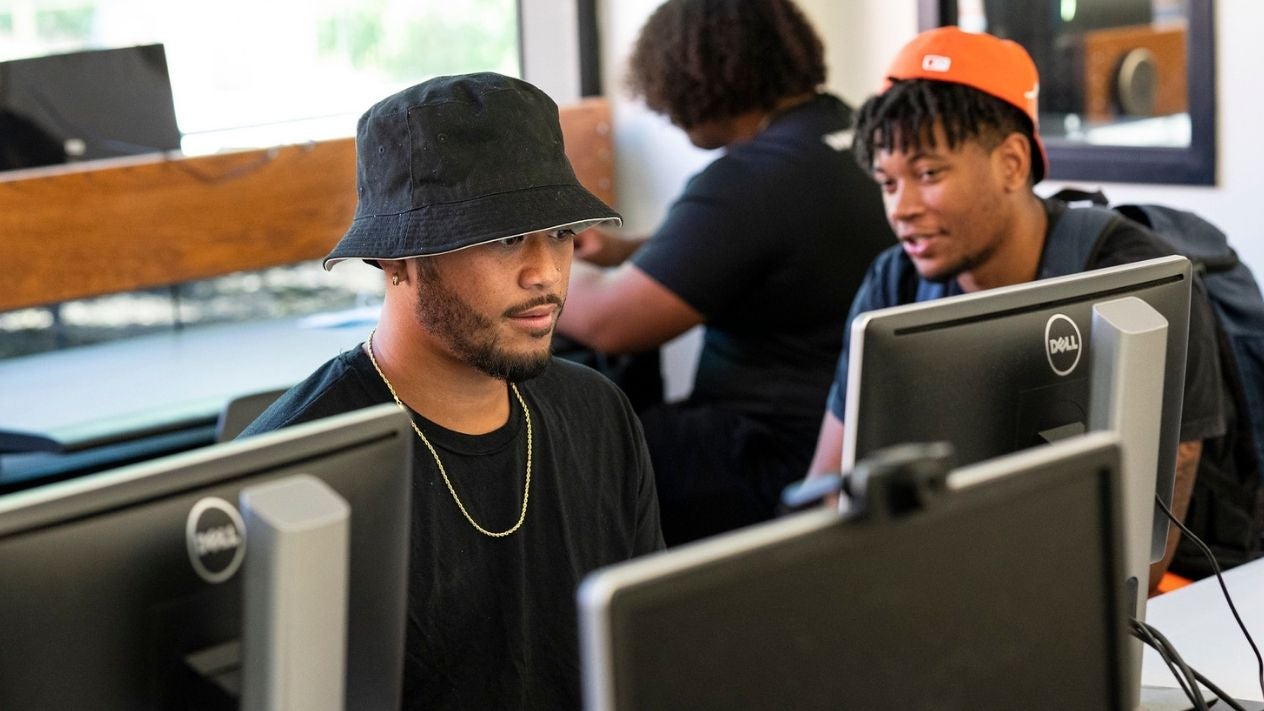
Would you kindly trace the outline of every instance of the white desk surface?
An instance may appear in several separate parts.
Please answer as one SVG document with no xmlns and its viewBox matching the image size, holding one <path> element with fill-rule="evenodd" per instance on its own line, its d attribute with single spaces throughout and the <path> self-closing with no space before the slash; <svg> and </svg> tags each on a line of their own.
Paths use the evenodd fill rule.
<svg viewBox="0 0 1264 711">
<path fill-rule="evenodd" d="M 1145 620 L 1167 637 L 1185 661 L 1234 698 L 1243 700 L 1264 701 L 1260 685 L 1256 658 L 1233 617 L 1216 579 L 1212 577 L 1148 600 Z M 1264 558 L 1226 571 L 1224 578 L 1238 612 L 1257 645 L 1264 645 Z M 1177 682 L 1158 654 L 1146 646 L 1143 660 L 1142 681 L 1143 686 L 1177 687 Z"/>
<path fill-rule="evenodd" d="M 174 424 L 214 420 L 221 408 L 233 397 L 290 386 L 307 376 L 320 364 L 363 341 L 372 323 L 356 322 L 340 327 L 308 327 L 303 319 L 291 318 L 270 321 L 211 325 L 0 361 L 0 445 L 7 441 L 39 451 L 63 451 L 126 438 Z"/>
</svg>

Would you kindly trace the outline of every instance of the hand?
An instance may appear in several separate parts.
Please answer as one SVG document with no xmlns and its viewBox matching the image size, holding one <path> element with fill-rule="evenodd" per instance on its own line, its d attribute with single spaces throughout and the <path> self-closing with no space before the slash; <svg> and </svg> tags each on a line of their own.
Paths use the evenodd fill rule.
<svg viewBox="0 0 1264 711">
<path fill-rule="evenodd" d="M 574 240 L 574 257 L 601 267 L 611 267 L 619 265 L 638 249 L 644 240 L 624 236 L 612 231 L 598 227 L 592 227 L 576 234 Z"/>
</svg>

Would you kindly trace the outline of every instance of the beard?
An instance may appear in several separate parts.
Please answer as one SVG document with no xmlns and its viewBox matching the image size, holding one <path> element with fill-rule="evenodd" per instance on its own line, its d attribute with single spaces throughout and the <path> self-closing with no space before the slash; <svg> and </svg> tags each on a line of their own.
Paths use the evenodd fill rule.
<svg viewBox="0 0 1264 711">
<path fill-rule="evenodd" d="M 551 360 L 551 343 L 552 327 L 543 331 L 529 334 L 544 341 L 540 353 L 519 354 L 508 351 L 501 345 L 494 321 L 476 310 L 445 286 L 437 275 L 433 278 L 421 279 L 418 288 L 417 317 L 421 325 L 448 345 L 452 352 L 463 362 L 492 377 L 514 383 L 535 378 L 545 371 Z M 555 295 L 545 295 L 506 310 L 503 315 L 507 316 L 549 303 L 562 304 L 561 298 Z"/>
</svg>

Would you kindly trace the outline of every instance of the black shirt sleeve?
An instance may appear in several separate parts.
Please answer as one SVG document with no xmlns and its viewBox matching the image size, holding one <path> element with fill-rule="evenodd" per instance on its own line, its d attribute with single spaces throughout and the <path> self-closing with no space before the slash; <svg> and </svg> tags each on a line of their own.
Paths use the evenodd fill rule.
<svg viewBox="0 0 1264 711">
<path fill-rule="evenodd" d="M 775 255 L 771 248 L 773 244 L 761 225 L 762 219 L 751 212 L 762 179 L 744 172 L 731 156 L 722 156 L 689 181 L 684 192 L 673 204 L 655 234 L 632 258 L 636 266 L 704 315 L 711 317 L 741 299 L 744 291 L 761 282 Z"/>
</svg>

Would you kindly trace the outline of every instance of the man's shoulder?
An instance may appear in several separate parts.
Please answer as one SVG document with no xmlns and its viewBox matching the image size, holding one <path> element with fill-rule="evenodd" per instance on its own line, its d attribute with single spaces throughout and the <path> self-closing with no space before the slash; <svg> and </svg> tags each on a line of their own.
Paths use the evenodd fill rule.
<svg viewBox="0 0 1264 711">
<path fill-rule="evenodd" d="M 632 412 L 624 392 L 611 380 L 599 372 L 583 364 L 553 356 L 549 365 L 541 375 L 519 384 L 522 390 L 540 400 L 540 406 L 567 412 L 609 413 L 614 410 Z"/>
<path fill-rule="evenodd" d="M 242 437 L 258 434 L 368 406 L 379 403 L 364 386 L 358 362 L 362 349 L 357 347 L 328 360 L 302 381 L 291 387 L 242 432 Z"/>
<path fill-rule="evenodd" d="M 538 383 L 542 388 L 553 389 L 560 389 L 579 392 L 618 392 L 618 387 L 604 375 L 592 368 L 574 361 L 554 356 L 545 371 L 532 382 Z"/>
<path fill-rule="evenodd" d="M 1098 267 L 1133 262 L 1158 257 L 1174 255 L 1178 253 L 1171 245 L 1147 227 L 1122 216 L 1113 224 L 1109 231 L 1105 234 L 1094 266 Z"/>
<path fill-rule="evenodd" d="M 820 183 L 820 171 L 832 165 L 836 173 L 863 175 L 850 149 L 849 115 L 842 103 L 825 103 L 819 98 L 805 107 L 793 111 L 750 140 L 735 143 L 725 148 L 722 153 L 695 177 L 702 187 L 721 181 L 731 189 L 730 181 L 740 185 L 751 178 L 773 173 L 793 177 L 815 178 L 813 185 Z"/>
<path fill-rule="evenodd" d="M 1109 208 L 1103 207 L 1071 207 L 1057 199 L 1044 199 L 1050 224 L 1047 231 L 1046 259 L 1056 250 L 1071 250 L 1072 254 L 1079 252 L 1085 254 L 1088 261 L 1082 268 L 1098 268 L 1129 263 L 1176 254 L 1172 246 L 1147 227 Z M 1089 249 L 1077 239 L 1067 239 L 1068 235 L 1058 227 L 1068 214 L 1085 214 L 1079 211 L 1097 211 L 1101 216 L 1097 220 L 1084 222 L 1102 225 L 1101 232 L 1088 236 L 1093 246 Z M 1062 239 L 1051 239 L 1060 234 Z"/>
</svg>

